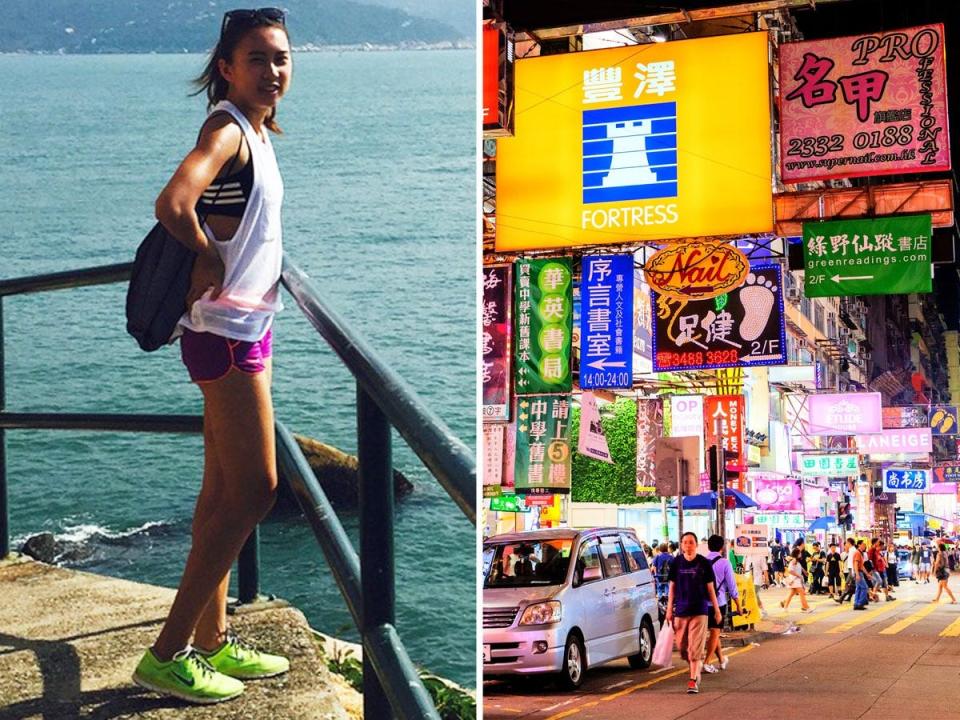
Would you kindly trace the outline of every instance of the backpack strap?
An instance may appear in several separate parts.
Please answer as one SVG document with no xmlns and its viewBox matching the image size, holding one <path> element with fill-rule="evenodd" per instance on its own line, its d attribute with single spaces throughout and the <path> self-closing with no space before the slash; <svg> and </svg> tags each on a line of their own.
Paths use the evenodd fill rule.
<svg viewBox="0 0 960 720">
<path fill-rule="evenodd" d="M 710 560 L 710 564 L 713 569 L 716 563 L 721 560 L 725 558 L 721 555 Z M 723 581 L 723 588 L 727 593 L 729 597 L 730 594 L 730 589 L 727 585 L 726 574 Z"/>
</svg>

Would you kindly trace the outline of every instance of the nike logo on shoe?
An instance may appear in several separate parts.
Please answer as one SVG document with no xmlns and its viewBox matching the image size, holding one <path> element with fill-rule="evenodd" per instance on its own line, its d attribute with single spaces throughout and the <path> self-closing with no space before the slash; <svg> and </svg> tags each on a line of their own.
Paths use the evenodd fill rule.
<svg viewBox="0 0 960 720">
<path fill-rule="evenodd" d="M 183 683 L 189 687 L 193 687 L 195 683 L 194 679 L 187 679 L 173 671 L 171 671 L 174 677 L 175 677 Z"/>
</svg>

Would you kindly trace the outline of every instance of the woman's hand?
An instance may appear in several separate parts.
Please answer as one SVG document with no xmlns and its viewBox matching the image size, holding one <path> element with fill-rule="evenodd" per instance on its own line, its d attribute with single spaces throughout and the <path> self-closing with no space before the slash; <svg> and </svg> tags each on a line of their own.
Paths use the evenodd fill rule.
<svg viewBox="0 0 960 720">
<path fill-rule="evenodd" d="M 672 609 L 668 607 L 665 614 L 664 622 L 672 627 L 673 613 Z"/>
<path fill-rule="evenodd" d="M 191 275 L 191 286 L 187 294 L 186 300 L 187 312 L 191 310 L 194 303 L 209 290 L 212 290 L 210 299 L 216 299 L 221 292 L 225 270 L 222 260 L 218 257 L 202 253 L 197 256 Z"/>
</svg>

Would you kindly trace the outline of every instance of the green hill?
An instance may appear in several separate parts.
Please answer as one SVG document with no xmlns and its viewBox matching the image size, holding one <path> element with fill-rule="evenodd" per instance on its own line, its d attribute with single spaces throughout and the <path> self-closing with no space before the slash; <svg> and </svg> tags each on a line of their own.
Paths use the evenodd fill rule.
<svg viewBox="0 0 960 720">
<path fill-rule="evenodd" d="M 4 20 L 0 25 L 0 52 L 127 53 L 206 52 L 214 44 L 223 13 L 242 4 L 220 0 L 93 0 L 84 3 L 72 0 L 4 0 Z M 350 0 L 286 0 L 278 5 L 288 11 L 288 24 L 293 46 L 314 45 L 391 44 L 454 41 L 464 37 L 464 33 L 442 22 L 413 16 L 402 10 L 358 3 Z"/>
</svg>

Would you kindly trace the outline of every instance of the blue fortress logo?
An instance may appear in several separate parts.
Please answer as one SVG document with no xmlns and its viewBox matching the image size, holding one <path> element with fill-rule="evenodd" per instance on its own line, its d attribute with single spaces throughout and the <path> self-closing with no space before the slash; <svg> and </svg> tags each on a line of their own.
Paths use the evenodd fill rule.
<svg viewBox="0 0 960 720">
<path fill-rule="evenodd" d="M 678 197 L 677 156 L 676 101 L 623 107 L 583 111 L 582 146 L 583 203 L 594 203 Z"/>
</svg>

